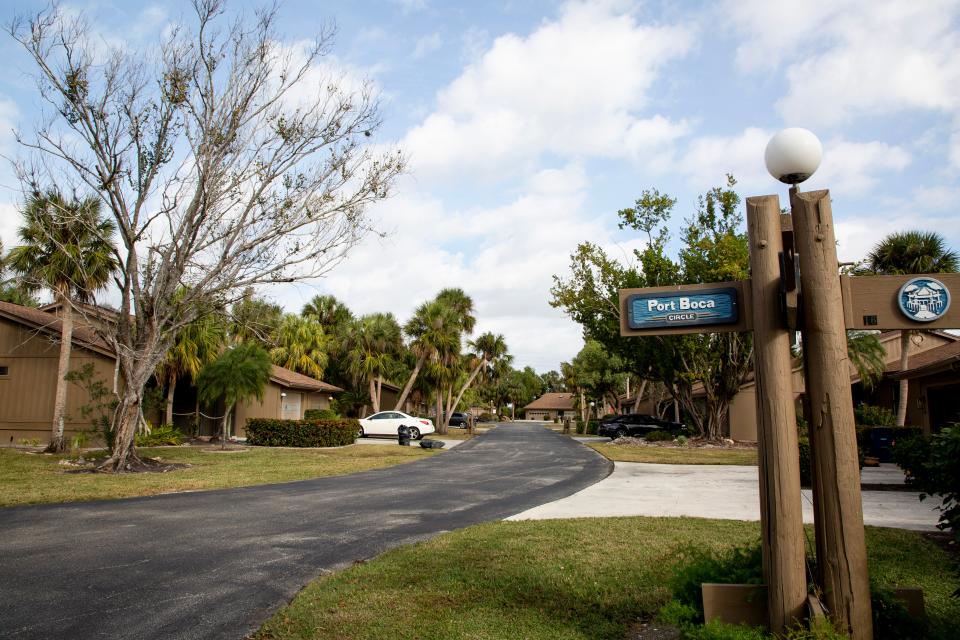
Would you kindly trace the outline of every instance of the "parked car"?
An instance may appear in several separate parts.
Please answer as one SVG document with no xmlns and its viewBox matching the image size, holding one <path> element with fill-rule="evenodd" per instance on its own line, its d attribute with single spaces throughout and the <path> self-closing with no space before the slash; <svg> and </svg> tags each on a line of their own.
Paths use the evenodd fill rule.
<svg viewBox="0 0 960 640">
<path fill-rule="evenodd" d="M 472 419 L 472 415 L 468 413 L 453 412 L 448 422 L 448 426 L 466 428 Z"/>
<path fill-rule="evenodd" d="M 675 435 L 682 435 L 686 429 L 682 423 L 663 420 L 646 414 L 624 414 L 603 419 L 600 423 L 597 431 L 598 435 L 614 439 L 625 436 L 643 437 L 650 432 L 657 430 L 666 431 Z"/>
<path fill-rule="evenodd" d="M 435 429 L 431 420 L 412 416 L 398 411 L 382 411 L 359 420 L 360 426 L 359 437 L 371 435 L 387 435 L 397 437 L 400 426 L 407 426 L 412 440 L 416 440 L 427 434 L 435 433 Z"/>
</svg>

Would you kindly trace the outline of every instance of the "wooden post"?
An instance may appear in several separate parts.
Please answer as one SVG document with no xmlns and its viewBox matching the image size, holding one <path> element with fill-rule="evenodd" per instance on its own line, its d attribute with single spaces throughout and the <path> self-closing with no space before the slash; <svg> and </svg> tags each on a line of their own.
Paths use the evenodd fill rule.
<svg viewBox="0 0 960 640">
<path fill-rule="evenodd" d="M 759 454 L 760 499 L 764 573 L 767 585 L 770 630 L 779 635 L 804 616 L 807 593 L 797 430 L 792 379 L 792 363 L 789 332 L 781 312 L 779 296 L 780 277 L 779 256 L 783 249 L 779 203 L 777 196 L 748 197 L 746 203 L 750 253 Z"/>
<path fill-rule="evenodd" d="M 818 524 L 819 569 L 823 580 L 824 597 L 835 625 L 856 640 L 869 640 L 873 637 L 869 585 L 860 486 L 860 477 L 848 361 L 841 289 L 829 192 L 825 190 L 800 193 L 791 190 L 791 205 L 795 242 L 800 259 L 804 355 L 810 412 L 808 417 L 812 450 L 816 509 L 823 522 Z"/>
</svg>

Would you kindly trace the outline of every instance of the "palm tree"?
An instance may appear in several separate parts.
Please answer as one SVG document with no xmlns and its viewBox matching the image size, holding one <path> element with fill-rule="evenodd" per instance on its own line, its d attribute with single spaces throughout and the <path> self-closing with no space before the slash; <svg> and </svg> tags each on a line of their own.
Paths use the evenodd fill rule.
<svg viewBox="0 0 960 640">
<path fill-rule="evenodd" d="M 395 409 L 401 410 L 425 364 L 429 361 L 437 361 L 451 351 L 459 350 L 460 345 L 459 318 L 455 310 L 439 301 L 434 300 L 421 305 L 404 327 L 404 333 L 411 338 L 410 349 L 416 358 L 414 367 L 395 405 Z"/>
<path fill-rule="evenodd" d="M 158 367 L 157 372 L 157 379 L 166 382 L 167 388 L 165 421 L 169 425 L 173 425 L 173 400 L 177 381 L 185 375 L 196 381 L 202 369 L 216 359 L 222 351 L 227 337 L 227 322 L 222 312 L 213 311 L 202 315 L 178 331 L 173 344 Z"/>
<path fill-rule="evenodd" d="M 948 249 L 945 240 L 938 233 L 912 230 L 890 234 L 874 247 L 867 257 L 863 268 L 858 272 L 880 275 L 909 275 L 914 274 L 956 272 L 960 266 L 960 256 L 954 251 Z M 897 413 L 897 426 L 905 426 L 908 403 L 909 383 L 907 378 L 900 379 Z M 901 330 L 900 372 L 908 368 L 910 343 L 912 331 Z"/>
<path fill-rule="evenodd" d="M 474 305 L 471 297 L 466 294 L 461 288 L 448 288 L 440 291 L 435 298 L 436 301 L 445 305 L 452 309 L 458 316 L 461 329 L 463 333 L 470 334 L 473 332 L 476 322 Z"/>
<path fill-rule="evenodd" d="M 392 313 L 374 313 L 362 317 L 352 325 L 347 341 L 347 351 L 348 369 L 355 378 L 368 384 L 373 412 L 379 412 L 383 377 L 393 368 L 393 361 L 403 347 L 400 327 Z"/>
<path fill-rule="evenodd" d="M 480 372 L 487 369 L 491 364 L 507 356 L 508 349 L 503 335 L 489 332 L 479 335 L 476 340 L 468 342 L 473 352 L 473 359 L 475 366 L 467 379 L 460 389 L 452 404 L 447 410 L 448 414 L 456 409 L 465 392 L 474 381 Z"/>
<path fill-rule="evenodd" d="M 197 379 L 199 399 L 208 406 L 222 399 L 226 406 L 222 427 L 222 449 L 225 445 L 233 411 L 237 403 L 252 397 L 262 401 L 264 389 L 269 381 L 272 365 L 269 353 L 253 341 L 236 345 L 226 350 L 214 361 L 202 369 Z"/>
<path fill-rule="evenodd" d="M 112 240 L 116 227 L 114 222 L 100 216 L 100 201 L 94 197 L 67 200 L 54 188 L 45 193 L 35 193 L 27 200 L 23 213 L 25 223 L 17 231 L 22 244 L 10 251 L 9 260 L 11 269 L 21 276 L 24 286 L 30 291 L 46 288 L 52 291 L 55 299 L 62 306 L 61 339 L 51 441 L 46 450 L 56 452 L 65 450 L 64 427 L 68 384 L 65 379 L 69 369 L 73 329 L 73 303 L 89 302 L 96 291 L 106 286 L 119 264 Z"/>
<path fill-rule="evenodd" d="M 277 330 L 276 341 L 277 346 L 270 350 L 270 356 L 275 364 L 304 374 L 319 380 L 323 378 L 324 371 L 328 363 L 326 348 L 328 340 L 323 327 L 314 315 L 303 317 L 292 314 L 286 314 Z"/>
<path fill-rule="evenodd" d="M 4 255 L 2 242 L 0 242 L 0 301 L 26 306 L 34 307 L 39 306 L 37 300 L 27 291 L 20 284 L 17 279 L 8 275 L 8 257 Z"/>
<path fill-rule="evenodd" d="M 335 328 L 344 327 L 354 320 L 353 314 L 345 304 L 332 295 L 316 295 L 302 308 L 301 316 L 314 316 L 328 333 L 335 333 Z"/>
</svg>

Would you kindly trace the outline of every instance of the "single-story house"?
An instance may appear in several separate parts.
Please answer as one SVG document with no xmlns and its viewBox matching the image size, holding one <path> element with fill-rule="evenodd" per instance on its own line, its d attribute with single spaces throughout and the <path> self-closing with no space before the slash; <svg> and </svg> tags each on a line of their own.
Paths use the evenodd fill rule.
<svg viewBox="0 0 960 640">
<path fill-rule="evenodd" d="M 59 345 L 62 325 L 54 307 L 47 311 L 0 301 L 0 445 L 11 446 L 22 440 L 47 442 L 50 436 L 59 357 Z M 252 399 L 239 404 L 233 415 L 232 434 L 243 437 L 247 418 L 264 417 L 283 419 L 301 419 L 307 409 L 328 409 L 334 395 L 343 389 L 273 364 L 262 402 Z M 112 349 L 89 329 L 89 325 L 78 322 L 73 332 L 73 347 L 70 366 L 71 371 L 79 370 L 89 363 L 93 365 L 94 377 L 112 389 L 116 361 Z M 87 390 L 72 383 L 67 390 L 67 418 L 65 422 L 65 435 L 68 439 L 76 433 L 90 428 L 90 420 L 82 416 L 82 408 L 91 403 Z M 196 390 L 187 378 L 179 382 L 174 395 L 174 424 L 187 433 L 192 433 L 196 406 Z M 199 433 L 208 435 L 220 432 L 220 422 L 216 418 L 224 414 L 220 407 L 213 411 L 213 416 L 200 420 Z M 160 424 L 162 417 L 158 409 L 145 417 L 153 424 Z"/>
<path fill-rule="evenodd" d="M 574 407 L 574 395 L 570 393 L 549 392 L 544 394 L 527 405 L 523 409 L 525 418 L 531 420 L 549 420 L 570 418 L 575 419 L 579 416 Z"/>
<path fill-rule="evenodd" d="M 892 411 L 896 409 L 899 392 L 899 377 L 907 377 L 910 381 L 906 424 L 921 427 L 928 433 L 939 429 L 950 415 L 956 418 L 960 408 L 960 366 L 954 367 L 955 358 L 960 352 L 960 337 L 941 331 L 918 331 L 911 337 L 909 363 L 906 372 L 900 372 L 900 331 L 886 331 L 877 336 L 885 350 L 886 374 L 873 389 L 865 389 L 853 365 L 848 363 L 854 406 L 863 403 L 884 407 Z M 735 440 L 757 441 L 756 382 L 750 378 L 731 401 L 728 419 L 729 437 Z M 802 366 L 798 363 L 792 371 L 792 387 L 800 412 L 805 385 Z"/>
<path fill-rule="evenodd" d="M 264 390 L 262 401 L 252 399 L 239 404 L 233 415 L 233 435 L 244 438 L 246 421 L 250 418 L 273 418 L 297 420 L 303 419 L 305 411 L 313 409 L 329 409 L 334 394 L 342 392 L 343 389 L 282 367 L 273 364 L 269 382 Z"/>
<path fill-rule="evenodd" d="M 48 442 L 51 431 L 60 348 L 61 322 L 55 315 L 33 308 L 0 301 L 0 446 L 14 445 L 22 440 Z M 84 326 L 76 326 L 73 332 L 71 366 L 72 371 L 80 370 L 88 364 L 93 365 L 94 377 L 104 381 L 113 381 L 115 362 L 112 349 Z M 90 428 L 89 421 L 83 418 L 81 409 L 89 403 L 89 397 L 77 384 L 71 384 L 67 392 L 67 415 L 64 427 L 67 439 L 79 431 Z"/>
</svg>

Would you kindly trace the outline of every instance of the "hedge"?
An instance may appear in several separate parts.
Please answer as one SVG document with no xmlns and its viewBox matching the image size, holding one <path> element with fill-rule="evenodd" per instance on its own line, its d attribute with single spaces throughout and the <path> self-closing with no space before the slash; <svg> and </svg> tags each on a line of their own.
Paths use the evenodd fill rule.
<svg viewBox="0 0 960 640">
<path fill-rule="evenodd" d="M 304 411 L 304 420 L 312 421 L 321 420 L 338 420 L 341 416 L 335 411 L 331 409 L 308 409 Z"/>
<path fill-rule="evenodd" d="M 247 441 L 250 445 L 263 446 L 308 447 L 333 447 L 349 445 L 355 442 L 360 425 L 356 419 L 315 420 L 286 420 L 257 418 L 248 420 L 246 425 Z"/>
</svg>

